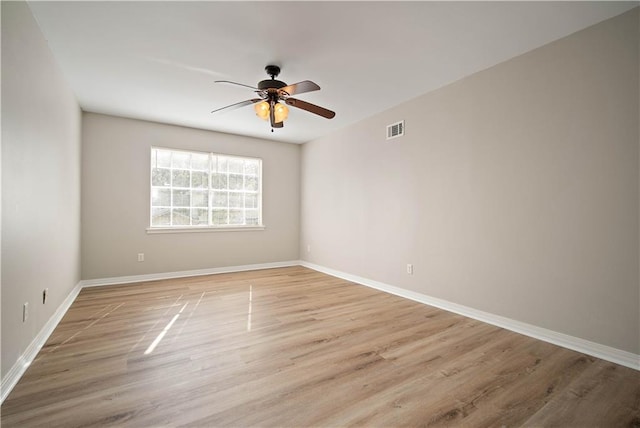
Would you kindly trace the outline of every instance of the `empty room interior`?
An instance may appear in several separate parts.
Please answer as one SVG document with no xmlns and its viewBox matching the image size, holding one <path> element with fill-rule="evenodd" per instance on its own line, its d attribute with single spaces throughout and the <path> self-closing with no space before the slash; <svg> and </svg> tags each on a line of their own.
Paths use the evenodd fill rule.
<svg viewBox="0 0 640 428">
<path fill-rule="evenodd" d="M 640 427 L 640 3 L 636 1 L 544 2 L 273 2 L 1 1 L 1 424 L 7 427 L 62 426 L 334 427 L 339 426 L 511 426 Z"/>
</svg>

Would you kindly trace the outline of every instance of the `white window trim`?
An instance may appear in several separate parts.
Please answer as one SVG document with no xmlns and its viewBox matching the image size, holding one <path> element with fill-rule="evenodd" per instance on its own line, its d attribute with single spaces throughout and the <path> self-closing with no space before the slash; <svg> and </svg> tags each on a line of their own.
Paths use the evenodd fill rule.
<svg viewBox="0 0 640 428">
<path fill-rule="evenodd" d="M 155 149 L 174 151 L 180 151 L 190 153 L 205 153 L 211 155 L 218 155 L 228 157 L 232 157 L 244 159 L 255 159 L 259 160 L 261 165 L 260 169 L 258 194 L 260 195 L 259 201 L 260 217 L 260 224 L 254 225 L 239 225 L 201 226 L 203 225 L 195 226 L 182 225 L 170 226 L 150 226 L 145 229 L 147 234 L 185 233 L 229 232 L 248 231 L 262 231 L 266 229 L 265 225 L 262 221 L 263 217 L 262 206 L 263 188 L 262 159 L 256 157 L 235 155 L 193 150 L 179 149 L 157 146 L 151 146 L 151 152 Z M 151 167 L 149 173 L 150 180 L 149 195 L 149 221 L 151 221 L 151 192 L 152 188 L 151 179 Z"/>
<path fill-rule="evenodd" d="M 150 227 L 146 229 L 146 234 L 156 234 L 179 233 L 191 233 L 224 232 L 253 231 L 261 231 L 266 229 L 266 226 L 262 225 L 260 226 L 208 226 L 204 227 L 200 226 L 192 226 L 182 227 L 178 226 L 166 227 Z"/>
</svg>

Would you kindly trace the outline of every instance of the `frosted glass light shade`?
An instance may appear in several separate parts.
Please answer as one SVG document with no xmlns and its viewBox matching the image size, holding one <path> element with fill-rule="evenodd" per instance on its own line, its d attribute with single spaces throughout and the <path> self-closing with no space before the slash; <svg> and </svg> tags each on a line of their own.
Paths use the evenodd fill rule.
<svg viewBox="0 0 640 428">
<path fill-rule="evenodd" d="M 264 120 L 268 120 L 269 118 L 269 103 L 265 101 L 263 101 L 253 105 L 257 116 Z"/>
<path fill-rule="evenodd" d="M 282 122 L 287 119 L 288 115 L 288 110 L 287 106 L 279 103 L 278 102 L 275 106 L 274 114 L 276 123 Z"/>
</svg>

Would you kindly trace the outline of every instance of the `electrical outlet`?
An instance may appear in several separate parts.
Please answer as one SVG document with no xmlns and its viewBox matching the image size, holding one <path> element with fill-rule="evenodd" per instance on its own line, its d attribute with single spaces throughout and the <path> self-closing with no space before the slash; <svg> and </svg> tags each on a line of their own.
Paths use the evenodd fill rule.
<svg viewBox="0 0 640 428">
<path fill-rule="evenodd" d="M 310 253 L 311 251 L 311 246 L 309 243 L 307 246 L 307 252 Z"/>
<path fill-rule="evenodd" d="M 48 296 L 48 288 L 46 288 L 43 290 L 42 297 L 42 303 L 45 304 Z"/>
<path fill-rule="evenodd" d="M 26 322 L 28 318 L 29 313 L 28 309 L 29 303 L 27 302 L 26 301 L 23 305 L 23 322 Z"/>
<path fill-rule="evenodd" d="M 413 265 L 411 264 L 407 264 L 406 270 L 408 275 L 413 275 Z"/>
<path fill-rule="evenodd" d="M 138 253 L 138 262 L 144 262 L 144 253 Z"/>
</svg>

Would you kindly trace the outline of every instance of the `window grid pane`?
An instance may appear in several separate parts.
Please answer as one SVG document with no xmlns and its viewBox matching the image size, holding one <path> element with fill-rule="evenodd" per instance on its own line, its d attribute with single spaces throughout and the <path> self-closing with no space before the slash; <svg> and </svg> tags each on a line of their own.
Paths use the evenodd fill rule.
<svg viewBox="0 0 640 428">
<path fill-rule="evenodd" d="M 261 159 L 165 149 L 151 148 L 151 182 L 150 221 L 151 227 L 226 226 L 261 226 L 261 194 L 260 190 L 261 166 Z"/>
</svg>

